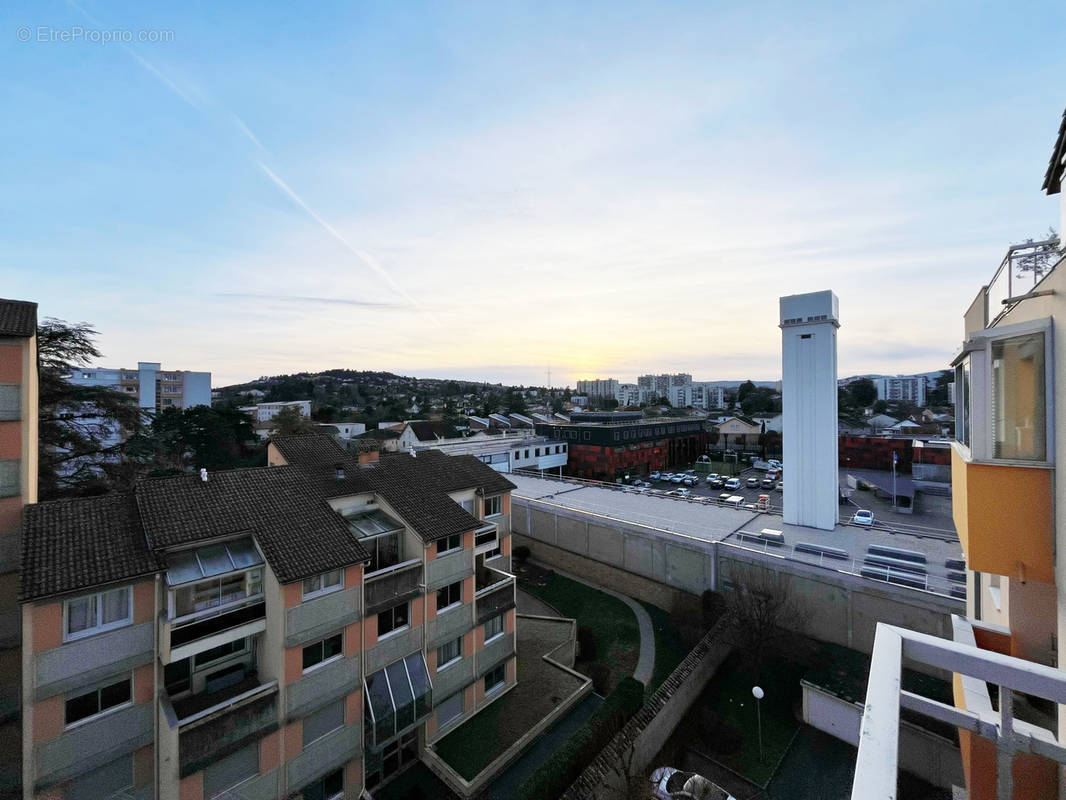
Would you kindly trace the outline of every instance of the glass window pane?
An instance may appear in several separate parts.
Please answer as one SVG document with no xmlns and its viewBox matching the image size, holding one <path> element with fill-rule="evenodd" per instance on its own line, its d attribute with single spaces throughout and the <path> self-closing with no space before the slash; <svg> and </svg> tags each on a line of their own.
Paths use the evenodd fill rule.
<svg viewBox="0 0 1066 800">
<path fill-rule="evenodd" d="M 191 659 L 186 658 L 179 661 L 172 662 L 164 667 L 164 679 L 167 692 L 172 696 L 188 690 L 190 686 Z"/>
<path fill-rule="evenodd" d="M 262 560 L 255 548 L 254 544 L 250 538 L 246 538 L 235 541 L 226 543 L 226 547 L 233 563 L 235 567 L 239 569 L 261 564 Z"/>
<path fill-rule="evenodd" d="M 118 683 L 105 687 L 100 690 L 100 702 L 101 710 L 114 707 L 130 701 L 131 697 L 131 681 L 128 679 Z"/>
<path fill-rule="evenodd" d="M 1046 459 L 1046 389 L 1044 337 L 1041 332 L 992 342 L 992 415 L 993 453 L 996 458 L 1042 461 Z"/>
<path fill-rule="evenodd" d="M 303 648 L 302 655 L 302 668 L 305 670 L 318 663 L 322 660 L 322 642 L 317 642 Z"/>
<path fill-rule="evenodd" d="M 368 677 L 366 682 L 367 692 L 375 722 L 374 728 L 376 740 L 380 742 L 395 734 L 395 715 L 392 704 L 391 696 L 384 670 L 380 670 Z"/>
<path fill-rule="evenodd" d="M 431 684 L 425 662 L 421 653 L 415 653 L 408 656 L 405 660 L 416 699 L 416 714 L 420 717 L 429 713 L 431 702 Z"/>
<path fill-rule="evenodd" d="M 216 544 L 200 548 L 197 553 L 205 577 L 222 574 L 233 570 L 234 566 L 230 558 L 225 544 Z"/>
<path fill-rule="evenodd" d="M 403 661 L 398 661 L 386 667 L 396 709 L 397 719 L 397 729 L 401 729 L 414 723 L 415 714 L 413 701 L 414 697 Z"/>
<path fill-rule="evenodd" d="M 91 596 L 69 601 L 68 606 L 68 614 L 67 631 L 70 635 L 96 626 L 96 596 Z"/>
<path fill-rule="evenodd" d="M 242 599 L 246 596 L 245 587 L 245 573 L 236 573 L 220 579 L 220 587 L 221 603 L 228 603 L 238 601 Z"/>
<path fill-rule="evenodd" d="M 193 604 L 194 611 L 201 611 L 216 607 L 220 604 L 220 586 L 218 580 L 201 582 L 194 585 L 192 594 Z"/>
<path fill-rule="evenodd" d="M 316 592 L 321 588 L 320 583 L 320 576 L 315 576 L 310 578 L 304 579 L 303 584 L 303 594 L 306 595 Z"/>
<path fill-rule="evenodd" d="M 102 624 L 107 624 L 129 619 L 129 588 L 124 587 L 104 593 L 102 597 Z"/>
<path fill-rule="evenodd" d="M 167 556 L 168 567 L 167 572 L 167 584 L 172 586 L 203 578 L 203 573 L 194 551 L 188 551 L 172 554 Z"/>
<path fill-rule="evenodd" d="M 323 660 L 328 659 L 334 656 L 339 655 L 342 651 L 342 634 L 337 634 L 326 639 L 323 643 Z"/>
<path fill-rule="evenodd" d="M 322 579 L 323 588 L 335 587 L 341 585 L 343 581 L 343 571 L 338 569 L 325 573 Z"/>
<path fill-rule="evenodd" d="M 93 715 L 99 712 L 99 693 L 95 689 L 94 691 L 75 697 L 67 699 L 65 705 L 65 718 L 67 725 Z"/>
</svg>

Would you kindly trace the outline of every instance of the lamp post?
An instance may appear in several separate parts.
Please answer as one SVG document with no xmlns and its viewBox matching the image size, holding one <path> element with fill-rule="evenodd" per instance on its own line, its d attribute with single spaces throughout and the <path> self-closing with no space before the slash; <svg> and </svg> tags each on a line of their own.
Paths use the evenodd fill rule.
<svg viewBox="0 0 1066 800">
<path fill-rule="evenodd" d="M 752 688 L 752 694 L 756 700 L 759 750 L 759 757 L 760 763 L 763 759 L 763 747 L 761 731 L 761 700 L 764 696 L 764 690 L 757 685 Z"/>
</svg>

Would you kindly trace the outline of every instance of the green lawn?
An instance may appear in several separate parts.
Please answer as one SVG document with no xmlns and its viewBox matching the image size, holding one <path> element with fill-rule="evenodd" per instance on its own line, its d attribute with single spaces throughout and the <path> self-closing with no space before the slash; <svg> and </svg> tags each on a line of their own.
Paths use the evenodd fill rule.
<svg viewBox="0 0 1066 800">
<path fill-rule="evenodd" d="M 439 756 L 468 781 L 472 780 L 499 754 L 496 747 L 490 745 L 496 741 L 500 723 L 500 715 L 506 706 L 504 702 L 498 700 L 485 708 L 439 741 L 434 746 Z"/>
<path fill-rule="evenodd" d="M 563 616 L 576 619 L 578 625 L 592 629 L 596 645 L 596 661 L 605 665 L 611 670 L 607 691 L 614 687 L 621 678 L 632 675 L 638 659 L 640 642 L 638 622 L 631 609 L 623 602 L 598 590 L 552 572 L 546 579 L 543 586 L 524 581 L 521 588 L 553 606 Z"/>
<path fill-rule="evenodd" d="M 689 650 L 683 642 L 679 633 L 673 625 L 668 612 L 648 603 L 640 602 L 651 618 L 654 631 L 656 648 L 654 672 L 650 684 L 646 689 L 646 696 L 650 697 L 688 654 Z"/>
<path fill-rule="evenodd" d="M 753 680 L 750 672 L 735 658 L 731 658 L 718 671 L 701 700 L 723 720 L 741 733 L 743 744 L 735 753 L 714 755 L 716 759 L 760 786 L 765 786 L 788 747 L 799 725 L 793 714 L 793 705 L 802 694 L 799 682 L 804 667 L 781 660 L 769 660 L 762 666 L 760 684 L 766 693 L 761 705 L 763 754 L 760 760 L 756 704 L 752 694 Z"/>
</svg>

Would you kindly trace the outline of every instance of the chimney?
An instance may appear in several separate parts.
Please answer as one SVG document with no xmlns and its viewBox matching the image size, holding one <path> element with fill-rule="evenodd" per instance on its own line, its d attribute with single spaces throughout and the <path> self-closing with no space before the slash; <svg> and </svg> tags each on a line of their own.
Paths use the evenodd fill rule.
<svg viewBox="0 0 1066 800">
<path fill-rule="evenodd" d="M 208 474 L 206 468 L 200 468 L 200 477 L 201 481 L 205 483 L 208 482 Z"/>
<path fill-rule="evenodd" d="M 371 440 L 360 440 L 358 444 L 358 462 L 361 467 L 376 464 L 379 460 L 380 445 L 377 441 Z"/>
<path fill-rule="evenodd" d="M 341 462 L 337 462 L 335 465 L 335 479 L 338 481 L 345 479 L 345 473 L 344 464 Z"/>
</svg>

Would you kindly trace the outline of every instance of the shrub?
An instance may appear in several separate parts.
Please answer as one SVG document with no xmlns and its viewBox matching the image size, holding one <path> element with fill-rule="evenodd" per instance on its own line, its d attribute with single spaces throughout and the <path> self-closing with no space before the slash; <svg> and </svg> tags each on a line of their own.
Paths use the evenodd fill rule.
<svg viewBox="0 0 1066 800">
<path fill-rule="evenodd" d="M 592 681 L 594 690 L 597 694 L 604 695 L 607 693 L 610 676 L 610 668 L 605 664 L 597 662 L 590 665 L 589 670 L 589 676 Z"/>
<path fill-rule="evenodd" d="M 596 642 L 594 634 L 591 628 L 587 626 L 579 626 L 577 630 L 578 658 L 587 661 L 593 661 L 596 657 Z"/>
<path fill-rule="evenodd" d="M 726 606 L 725 598 L 719 593 L 709 589 L 703 592 L 701 596 L 701 602 L 702 622 L 704 630 L 709 630 L 721 617 L 725 610 Z"/>
<path fill-rule="evenodd" d="M 527 561 L 531 554 L 530 547 L 523 545 L 519 545 L 512 550 L 512 556 L 519 564 L 523 564 Z"/>
<path fill-rule="evenodd" d="M 587 766 L 611 740 L 614 736 L 643 705 L 644 685 L 628 676 L 620 682 L 591 717 L 563 743 L 524 781 L 519 790 L 520 800 L 538 800 L 560 797 Z"/>
</svg>

